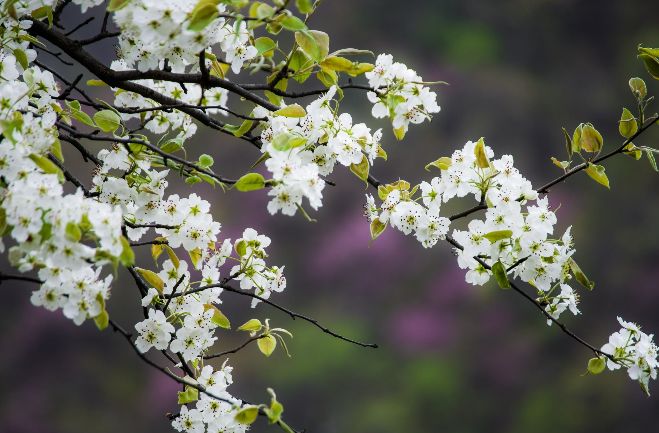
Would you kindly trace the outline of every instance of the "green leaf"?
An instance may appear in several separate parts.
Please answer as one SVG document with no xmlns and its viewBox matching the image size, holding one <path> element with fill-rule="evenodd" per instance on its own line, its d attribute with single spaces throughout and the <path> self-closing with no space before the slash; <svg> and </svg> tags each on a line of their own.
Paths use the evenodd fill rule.
<svg viewBox="0 0 659 433">
<path fill-rule="evenodd" d="M 104 308 L 99 315 L 97 315 L 94 319 L 95 324 L 100 331 L 101 331 L 107 328 L 109 324 L 109 315 L 105 308 Z"/>
<path fill-rule="evenodd" d="M 435 167 L 439 169 L 440 170 L 446 170 L 450 167 L 452 163 L 452 159 L 449 157 L 442 157 L 426 165 L 424 170 L 429 171 L 431 167 Z"/>
<path fill-rule="evenodd" d="M 71 111 L 71 116 L 80 122 L 89 126 L 95 128 L 96 126 L 91 117 L 81 110 Z"/>
<path fill-rule="evenodd" d="M 610 189 L 609 181 L 607 176 L 605 173 L 605 169 L 603 166 L 590 163 L 588 163 L 588 167 L 584 170 L 592 179 L 604 186 Z"/>
<path fill-rule="evenodd" d="M 126 267 L 131 266 L 135 263 L 135 255 L 133 250 L 128 240 L 125 236 L 121 236 L 120 240 L 122 245 L 122 251 L 119 258 L 120 262 Z"/>
<path fill-rule="evenodd" d="M 149 285 L 155 288 L 158 292 L 162 294 L 164 286 L 163 280 L 154 272 L 150 270 L 137 267 L 135 269 Z"/>
<path fill-rule="evenodd" d="M 560 161 L 556 158 L 555 157 L 551 157 L 551 160 L 553 164 L 564 170 L 570 165 L 570 161 Z"/>
<path fill-rule="evenodd" d="M 474 152 L 476 158 L 477 166 L 481 168 L 486 168 L 490 167 L 490 162 L 486 154 L 484 144 L 484 139 L 482 136 L 475 145 Z"/>
<path fill-rule="evenodd" d="M 93 119 L 96 124 L 99 128 L 105 132 L 110 132 L 114 133 L 118 129 L 121 124 L 121 119 L 119 115 L 115 112 L 111 110 L 102 110 L 95 113 Z"/>
<path fill-rule="evenodd" d="M 655 158 L 653 153 L 651 150 L 645 149 L 645 153 L 648 160 L 651 166 L 654 170 L 655 172 L 659 172 Z"/>
<path fill-rule="evenodd" d="M 374 65 L 367 63 L 354 62 L 342 57 L 336 56 L 328 56 L 320 64 L 321 67 L 327 70 L 332 70 L 338 72 L 345 72 L 352 76 L 356 76 L 371 71 L 374 67 Z"/>
<path fill-rule="evenodd" d="M 110 0 L 108 5 L 107 7 L 107 11 L 111 12 L 116 11 L 126 6 L 132 0 Z"/>
<path fill-rule="evenodd" d="M 498 260 L 492 267 L 492 271 L 496 281 L 500 288 L 507 289 L 511 287 L 510 283 L 507 277 L 505 266 Z"/>
<path fill-rule="evenodd" d="M 177 393 L 178 397 L 178 405 L 182 405 L 194 402 L 198 400 L 199 396 L 199 391 L 197 388 L 186 385 L 184 391 L 180 391 Z"/>
<path fill-rule="evenodd" d="M 289 69 L 296 72 L 295 73 L 292 78 L 297 82 L 302 83 L 306 81 L 311 74 L 311 72 L 302 73 L 298 73 L 298 71 L 304 70 L 313 64 L 313 60 L 312 60 L 300 49 L 296 49 L 293 54 L 290 58 L 289 65 Z M 275 102 L 278 104 L 280 102 Z"/>
<path fill-rule="evenodd" d="M 194 268 L 197 269 L 202 257 L 202 252 L 200 248 L 196 248 L 192 250 L 188 250 L 188 254 L 192 263 Z"/>
<path fill-rule="evenodd" d="M 595 153 L 601 150 L 603 143 L 603 139 L 600 133 L 596 130 L 592 124 L 588 123 L 581 123 L 575 130 L 573 137 L 573 151 L 585 150 L 587 152 Z M 574 149 L 575 143 L 578 150 Z"/>
<path fill-rule="evenodd" d="M 219 14 L 218 7 L 218 1 L 214 0 L 200 0 L 190 13 L 190 18 L 188 28 L 188 30 L 195 32 L 199 32 L 209 25 L 212 21 L 216 19 Z"/>
<path fill-rule="evenodd" d="M 308 31 L 314 39 L 320 51 L 319 61 L 323 59 L 328 56 L 329 52 L 329 35 L 324 32 L 316 30 L 310 30 Z"/>
<path fill-rule="evenodd" d="M 623 148 L 624 154 L 632 157 L 636 160 L 642 159 L 641 158 L 643 154 L 643 153 L 641 149 L 637 148 L 634 144 L 630 142 Z"/>
<path fill-rule="evenodd" d="M 332 70 L 340 72 L 344 72 L 350 70 L 353 66 L 353 62 L 345 58 L 336 56 L 331 56 L 324 59 L 320 64 L 321 67 Z"/>
<path fill-rule="evenodd" d="M 568 263 L 570 270 L 579 284 L 588 289 L 593 290 L 596 284 L 588 278 L 573 258 L 568 259 Z"/>
<path fill-rule="evenodd" d="M 59 139 L 60 138 L 56 138 L 52 146 L 51 147 L 51 152 L 58 160 L 62 162 L 64 161 L 64 157 L 62 152 L 61 143 Z"/>
<path fill-rule="evenodd" d="M 151 254 L 154 261 L 157 261 L 158 259 L 161 255 L 164 250 L 163 245 L 161 244 L 152 244 L 151 247 Z"/>
<path fill-rule="evenodd" d="M 246 406 L 237 412 L 235 416 L 235 420 L 240 423 L 250 425 L 255 421 L 257 417 L 260 409 L 256 406 Z"/>
<path fill-rule="evenodd" d="M 214 164 L 214 160 L 213 157 L 207 154 L 201 154 L 198 160 L 198 165 L 203 168 L 206 169 L 210 167 Z"/>
<path fill-rule="evenodd" d="M 632 113 L 626 108 L 623 108 L 622 114 L 619 123 L 619 131 L 621 135 L 625 138 L 629 138 L 633 136 L 638 130 L 638 124 Z"/>
<path fill-rule="evenodd" d="M 321 48 L 316 41 L 314 37 L 310 32 L 307 31 L 303 32 L 295 32 L 295 39 L 300 48 L 306 55 L 317 63 L 323 60 Z"/>
<path fill-rule="evenodd" d="M 604 371 L 606 366 L 606 362 L 604 358 L 598 357 L 594 357 L 596 358 L 591 358 L 588 362 L 588 367 L 587 365 L 588 372 L 594 375 L 600 374 Z"/>
<path fill-rule="evenodd" d="M 259 319 L 250 319 L 245 323 L 238 328 L 239 331 L 255 332 L 259 332 L 262 328 L 263 326 Z"/>
<path fill-rule="evenodd" d="M 31 13 L 32 18 L 38 20 L 42 20 L 43 18 L 47 18 L 50 27 L 52 27 L 53 21 L 53 11 L 51 6 L 43 6 L 33 10 Z"/>
<path fill-rule="evenodd" d="M 378 144 L 377 154 L 376 158 L 381 158 L 387 161 L 388 157 L 387 152 Z"/>
<path fill-rule="evenodd" d="M 311 0 L 296 0 L 296 6 L 301 14 L 308 14 L 312 12 L 313 12 L 313 1 Z"/>
<path fill-rule="evenodd" d="M 41 170 L 48 174 L 56 174 L 61 183 L 65 180 L 64 175 L 62 171 L 56 164 L 46 157 L 41 155 L 35 154 L 30 154 L 29 157 Z"/>
<path fill-rule="evenodd" d="M 16 59 L 16 60 L 24 70 L 28 69 L 29 65 L 29 63 L 27 55 L 24 50 L 20 49 L 21 48 L 17 48 L 13 50 L 13 54 Z"/>
<path fill-rule="evenodd" d="M 647 87 L 645 81 L 638 77 L 634 77 L 629 80 L 629 86 L 631 90 L 635 97 L 639 100 L 643 100 L 647 95 Z"/>
<path fill-rule="evenodd" d="M 245 256 L 247 251 L 247 242 L 244 240 L 240 240 L 235 243 L 234 247 L 237 254 L 241 257 Z"/>
<path fill-rule="evenodd" d="M 281 416 L 284 410 L 283 405 L 277 400 L 275 392 L 270 388 L 266 389 L 271 396 L 271 403 L 269 408 L 265 408 L 264 411 L 268 419 L 270 424 L 278 423 L 281 419 Z"/>
<path fill-rule="evenodd" d="M 218 326 L 225 329 L 231 329 L 231 325 L 229 320 L 222 312 L 219 308 L 212 304 L 205 304 L 204 307 L 205 311 L 209 310 L 213 310 L 213 315 L 211 321 Z"/>
<path fill-rule="evenodd" d="M 643 61 L 647 71 L 653 78 L 659 80 L 659 50 L 650 48 L 640 47 L 638 49 L 639 53 L 638 57 Z"/>
<path fill-rule="evenodd" d="M 291 104 L 274 112 L 273 114 L 279 116 L 295 118 L 301 118 L 306 116 L 306 112 L 303 107 L 298 104 Z"/>
<path fill-rule="evenodd" d="M 263 189 L 265 186 L 265 179 L 261 174 L 257 173 L 248 173 L 243 176 L 236 182 L 235 187 L 238 191 L 245 192 Z"/>
<path fill-rule="evenodd" d="M 316 73 L 316 78 L 324 85 L 328 88 L 338 83 L 338 76 L 336 72 L 331 70 L 322 69 Z"/>
<path fill-rule="evenodd" d="M 76 243 L 80 241 L 82 237 L 82 232 L 78 224 L 71 221 L 66 224 L 65 231 L 65 236 L 68 240 L 72 242 L 76 242 Z"/>
<path fill-rule="evenodd" d="M 266 37 L 259 37 L 254 41 L 254 45 L 256 48 L 259 54 L 265 57 L 271 57 L 274 53 L 276 47 L 276 43 L 270 38 Z"/>
<path fill-rule="evenodd" d="M 254 122 L 253 120 L 244 120 L 240 126 L 229 125 L 225 125 L 225 129 L 232 133 L 235 137 L 241 137 L 250 130 Z"/>
<path fill-rule="evenodd" d="M 395 137 L 398 141 L 402 141 L 406 134 L 406 131 L 404 127 L 399 127 L 401 128 L 394 128 L 393 131 Z"/>
<path fill-rule="evenodd" d="M 374 240 L 382 234 L 387 227 L 387 225 L 383 223 L 377 218 L 370 222 L 370 229 L 371 239 Z"/>
<path fill-rule="evenodd" d="M 304 137 L 296 135 L 287 132 L 283 132 L 278 134 L 273 138 L 272 143 L 273 148 L 279 151 L 287 151 L 293 148 L 301 146 L 307 143 L 307 139 Z"/>
<path fill-rule="evenodd" d="M 350 168 L 351 172 L 355 174 L 358 178 L 367 183 L 368 176 L 369 174 L 370 166 L 367 158 L 364 154 L 360 163 L 358 164 L 351 164 Z"/>
<path fill-rule="evenodd" d="M 493 231 L 488 233 L 483 236 L 487 239 L 492 243 L 494 243 L 501 240 L 510 238 L 512 236 L 513 232 L 510 230 L 496 230 L 498 231 Z"/>
<path fill-rule="evenodd" d="M 272 334 L 268 334 L 263 336 L 257 340 L 257 345 L 259 349 L 265 356 L 269 357 L 274 351 L 277 345 L 277 340 Z"/>
<path fill-rule="evenodd" d="M 87 80 L 86 85 L 92 87 L 100 87 L 107 86 L 107 84 L 101 80 L 95 79 L 89 79 L 91 80 Z"/>
<path fill-rule="evenodd" d="M 163 245 L 163 247 L 168 255 L 168 256 L 170 260 L 174 266 L 175 269 L 178 269 L 180 265 L 180 261 L 173 249 L 168 245 Z"/>
<path fill-rule="evenodd" d="M 291 31 L 299 31 L 307 29 L 307 25 L 299 18 L 295 16 L 291 15 L 285 15 L 280 21 L 279 19 L 279 24 L 284 28 Z"/>
</svg>

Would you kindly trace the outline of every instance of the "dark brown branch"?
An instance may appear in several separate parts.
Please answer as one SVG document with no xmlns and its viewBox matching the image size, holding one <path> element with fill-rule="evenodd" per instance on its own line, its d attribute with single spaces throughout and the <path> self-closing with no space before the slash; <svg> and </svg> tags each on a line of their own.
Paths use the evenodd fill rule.
<svg viewBox="0 0 659 433">
<path fill-rule="evenodd" d="M 206 360 L 212 359 L 236 353 L 246 347 L 251 343 L 265 337 L 265 335 L 258 336 L 252 337 L 247 340 L 240 345 L 232 349 L 214 354 L 210 355 L 207 355 L 203 357 Z"/>
<path fill-rule="evenodd" d="M 618 154 L 623 153 L 625 147 L 653 125 L 658 120 L 658 116 L 655 115 L 647 119 L 646 123 L 641 126 L 634 135 L 624 141 L 622 145 L 616 149 L 602 156 L 601 156 L 594 159 L 589 163 L 596 164 Z M 588 167 L 588 163 L 582 163 L 566 172 L 565 174 L 551 181 L 536 190 L 541 194 L 546 194 L 551 187 L 565 180 L 576 173 L 585 169 Z"/>
<path fill-rule="evenodd" d="M 34 277 L 19 275 L 7 274 L 0 272 L 0 283 L 1 285 L 3 281 L 9 281 L 11 280 L 29 282 L 34 283 L 41 284 L 44 282 L 39 279 Z"/>
<path fill-rule="evenodd" d="M 365 343 L 357 341 L 341 335 L 320 324 L 317 320 L 295 312 L 263 297 L 253 293 L 234 288 L 226 283 L 218 283 L 196 288 L 183 293 L 166 296 L 171 298 L 175 297 L 184 296 L 217 287 L 222 288 L 223 290 L 252 298 L 257 299 L 264 303 L 273 307 L 278 310 L 287 314 L 294 320 L 298 318 L 312 324 L 323 331 L 323 332 L 341 340 L 355 344 L 363 347 L 378 348 L 378 345 L 374 343 Z"/>
</svg>

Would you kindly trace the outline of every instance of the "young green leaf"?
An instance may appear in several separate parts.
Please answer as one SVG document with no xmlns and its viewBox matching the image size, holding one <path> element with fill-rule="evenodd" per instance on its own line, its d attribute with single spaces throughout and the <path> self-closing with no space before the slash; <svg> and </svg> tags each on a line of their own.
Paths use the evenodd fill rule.
<svg viewBox="0 0 659 433">
<path fill-rule="evenodd" d="M 61 183 L 65 180 L 64 175 L 62 171 L 56 164 L 46 157 L 41 155 L 35 154 L 30 154 L 29 157 L 35 164 L 38 167 L 44 172 L 48 174 L 56 174 Z"/>
<path fill-rule="evenodd" d="M 370 229 L 371 239 L 374 240 L 382 234 L 387 227 L 387 225 L 383 223 L 377 218 L 370 223 Z"/>
<path fill-rule="evenodd" d="M 272 334 L 268 334 L 263 336 L 257 340 L 257 344 L 259 349 L 265 356 L 269 357 L 274 351 L 277 345 L 277 340 Z"/>
<path fill-rule="evenodd" d="M 424 170 L 429 171 L 431 167 L 435 167 L 439 169 L 440 170 L 446 170 L 450 167 L 452 163 L 452 159 L 449 157 L 442 157 L 426 165 Z"/>
<path fill-rule="evenodd" d="M 128 240 L 125 236 L 121 236 L 120 240 L 122 245 L 122 251 L 118 260 L 126 267 L 131 266 L 135 263 L 135 255 L 133 250 Z"/>
<path fill-rule="evenodd" d="M 235 418 L 236 421 L 242 424 L 251 425 L 255 421 L 257 417 L 260 409 L 256 406 L 245 406 L 240 410 L 236 413 Z"/>
<path fill-rule="evenodd" d="M 510 230 L 496 230 L 498 231 L 493 231 L 488 233 L 483 236 L 487 239 L 492 243 L 494 243 L 501 240 L 510 238 L 512 236 L 513 232 Z"/>
<path fill-rule="evenodd" d="M 150 270 L 137 267 L 135 269 L 149 285 L 155 288 L 158 292 L 162 294 L 164 286 L 164 281 L 154 272 Z"/>
<path fill-rule="evenodd" d="M 265 179 L 261 174 L 257 173 L 248 173 L 243 176 L 236 182 L 235 187 L 238 191 L 245 192 L 257 190 L 265 188 Z"/>
<path fill-rule="evenodd" d="M 621 135 L 625 138 L 629 138 L 633 136 L 638 130 L 638 124 L 632 113 L 626 108 L 623 108 L 622 114 L 619 123 L 619 131 Z"/>
<path fill-rule="evenodd" d="M 113 12 L 118 10 L 126 6 L 131 0 L 110 0 L 107 7 L 107 11 L 109 12 Z"/>
<path fill-rule="evenodd" d="M 605 172 L 605 168 L 602 166 L 589 163 L 585 171 L 592 179 L 604 186 L 610 189 L 609 180 Z"/>
<path fill-rule="evenodd" d="M 216 19 L 219 14 L 218 7 L 218 0 L 200 0 L 191 12 L 189 21 L 188 30 L 195 32 L 199 32 L 209 25 L 212 21 Z"/>
<path fill-rule="evenodd" d="M 498 260 L 492 267 L 492 271 L 496 281 L 500 288 L 507 289 L 511 287 L 509 281 L 507 277 L 505 266 Z"/>
<path fill-rule="evenodd" d="M 95 324 L 100 331 L 101 331 L 107 328 L 109 324 L 109 315 L 105 308 L 94 318 L 94 320 Z"/>
<path fill-rule="evenodd" d="M 307 28 L 306 24 L 299 18 L 293 15 L 288 15 L 283 17 L 278 23 L 284 28 L 291 31 L 297 31 L 306 30 Z"/>
<path fill-rule="evenodd" d="M 180 391 L 177 393 L 178 399 L 178 404 L 180 405 L 192 403 L 198 400 L 199 396 L 199 392 L 197 388 L 192 387 L 186 384 L 184 391 Z"/>
<path fill-rule="evenodd" d="M 568 263 L 569 267 L 576 280 L 584 287 L 590 290 L 594 289 L 595 283 L 588 278 L 573 258 L 569 258 Z"/>
<path fill-rule="evenodd" d="M 588 362 L 588 372 L 594 375 L 600 374 L 601 373 L 605 370 L 606 364 L 606 360 L 600 357 L 595 357 L 597 358 L 591 358 Z"/>
<path fill-rule="evenodd" d="M 479 168 L 487 168 L 490 166 L 490 162 L 487 156 L 485 151 L 484 138 L 481 137 L 476 144 L 474 149 L 474 153 L 476 157 L 476 161 Z"/>
<path fill-rule="evenodd" d="M 238 328 L 238 330 L 242 331 L 253 332 L 257 332 L 261 330 L 263 326 L 259 319 L 250 319 L 245 323 Z"/>
<path fill-rule="evenodd" d="M 306 112 L 303 107 L 298 104 L 291 104 L 276 111 L 272 114 L 279 116 L 295 118 L 301 118 L 306 116 Z"/>
<path fill-rule="evenodd" d="M 222 312 L 219 308 L 212 304 L 205 304 L 204 307 L 205 311 L 212 310 L 213 314 L 211 321 L 218 326 L 225 329 L 231 329 L 231 325 L 229 320 Z"/>
<path fill-rule="evenodd" d="M 358 178 L 365 182 L 367 181 L 369 173 L 370 167 L 367 157 L 364 154 L 360 163 L 358 164 L 352 164 L 350 167 L 351 172 L 355 174 Z"/>
<path fill-rule="evenodd" d="M 639 100 L 644 100 L 647 95 L 647 88 L 645 82 L 640 77 L 634 77 L 629 80 L 629 86 L 631 90 L 635 97 Z"/>
<path fill-rule="evenodd" d="M 111 110 L 102 110 L 95 113 L 93 119 L 95 123 L 99 128 L 105 132 L 109 132 L 114 133 L 118 129 L 121 124 L 121 119 L 118 114 Z"/>
</svg>

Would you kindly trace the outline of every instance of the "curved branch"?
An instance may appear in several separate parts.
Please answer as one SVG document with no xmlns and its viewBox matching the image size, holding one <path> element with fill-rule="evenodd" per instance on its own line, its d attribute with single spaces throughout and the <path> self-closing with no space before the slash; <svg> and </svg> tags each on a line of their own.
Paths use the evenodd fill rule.
<svg viewBox="0 0 659 433">
<path fill-rule="evenodd" d="M 223 282 L 196 288 L 183 293 L 177 293 L 166 296 L 163 298 L 171 298 L 188 295 L 204 291 L 213 288 L 221 288 L 226 291 L 253 298 L 265 303 L 288 315 L 294 320 L 298 318 L 312 324 L 324 332 L 336 338 L 363 347 L 376 348 L 380 347 L 374 343 L 365 343 L 343 336 L 320 324 L 317 320 L 295 312 L 263 297 L 256 294 L 241 290 L 233 287 L 224 282 Z"/>
</svg>

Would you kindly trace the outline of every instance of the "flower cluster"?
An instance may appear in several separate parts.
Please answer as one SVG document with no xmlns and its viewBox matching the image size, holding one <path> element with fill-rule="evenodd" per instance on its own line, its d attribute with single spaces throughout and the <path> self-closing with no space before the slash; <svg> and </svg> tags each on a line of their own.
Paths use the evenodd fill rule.
<svg viewBox="0 0 659 433">
<path fill-rule="evenodd" d="M 139 70 L 160 69 L 166 59 L 173 71 L 183 72 L 188 65 L 198 65 L 199 52 L 219 44 L 225 55 L 225 61 L 230 65 L 234 73 L 239 73 L 245 62 L 257 57 L 257 49 L 251 44 L 252 34 L 244 21 L 230 22 L 221 17 L 216 17 L 201 28 L 197 27 L 196 2 L 172 0 L 141 0 L 129 2 L 114 14 L 115 21 L 122 31 L 119 40 L 120 56 L 130 66 L 135 65 Z M 215 1 L 218 16 L 226 11 L 225 5 Z M 205 16 L 210 16 L 209 11 L 204 9 Z M 205 9 L 212 4 L 206 3 Z"/>
<path fill-rule="evenodd" d="M 614 370 L 625 367 L 629 376 L 632 380 L 638 381 L 642 388 L 649 394 L 649 379 L 657 379 L 657 368 L 659 365 L 657 358 L 658 354 L 658 349 L 653 340 L 653 334 L 649 335 L 641 331 L 640 327 L 634 323 L 624 321 L 622 318 L 618 317 L 618 321 L 621 327 L 619 331 L 613 333 L 606 344 L 601 347 L 601 351 L 613 358 L 613 360 L 609 358 L 606 364 L 610 370 Z"/>
<path fill-rule="evenodd" d="M 109 325 L 106 306 L 114 276 L 104 270 L 123 264 L 132 272 L 142 292 L 146 318 L 136 324 L 135 347 L 143 354 L 151 349 L 171 351 L 193 366 L 195 375 L 184 380 L 198 384 L 206 393 L 198 398 L 194 410 L 184 405 L 172 425 L 179 431 L 222 432 L 243 432 L 249 427 L 236 421 L 235 416 L 242 403 L 225 390 L 232 383 L 231 368 L 225 365 L 217 371 L 204 363 L 203 354 L 217 341 L 216 328 L 230 328 L 229 320 L 218 308 L 223 285 L 233 278 L 239 281 L 241 289 L 256 292 L 253 305 L 285 289 L 284 267 L 266 265 L 269 238 L 249 228 L 234 243 L 229 239 L 219 242 L 220 223 L 213 219 L 208 202 L 193 193 L 184 198 L 176 194 L 166 195 L 168 169 L 164 169 L 162 157 L 143 146 L 124 143 L 100 150 L 94 161 L 98 161 L 89 191 L 71 174 L 66 171 L 57 127 L 70 128 L 71 116 L 92 127 L 95 121 L 83 112 L 79 103 L 59 104 L 60 89 L 51 73 L 36 66 L 26 66 L 36 57 L 25 31 L 31 25 L 28 20 L 18 21 L 3 14 L 0 20 L 3 44 L 0 48 L 0 232 L 0 251 L 5 252 L 5 240 L 9 240 L 9 261 L 22 272 L 36 270 L 41 285 L 31 296 L 32 303 L 53 310 L 61 309 L 64 315 L 78 325 L 92 318 L 101 329 Z M 211 89 L 202 94 L 200 86 L 189 86 L 183 91 L 179 86 L 149 80 L 139 83 L 187 103 L 213 105 L 208 111 L 214 114 L 226 106 L 227 92 L 222 89 Z M 187 115 L 156 110 L 145 128 L 156 134 L 173 133 L 178 144 L 194 133 L 195 127 Z M 165 251 L 167 256 L 156 271 L 134 267 L 134 256 L 130 242 L 142 239 L 152 229 L 157 236 L 151 249 L 156 262 Z M 116 105 L 127 108 L 153 108 L 155 102 L 130 92 L 116 92 Z M 238 43 L 246 43 L 244 22 L 234 45 L 222 46 L 237 66 Z M 25 15 L 49 2 L 14 2 L 17 14 Z M 64 193 L 66 179 L 78 186 L 73 193 Z M 175 252 L 179 249 L 187 251 L 191 261 L 180 260 Z M 234 264 L 222 279 L 220 269 L 228 261 Z M 86 9 L 99 1 L 74 1 Z M 127 121 L 140 114 L 123 113 L 122 121 Z M 116 61 L 113 67 L 127 69 L 125 61 Z"/>
<path fill-rule="evenodd" d="M 243 403 L 227 392 L 227 387 L 232 384 L 232 367 L 225 364 L 219 370 L 215 370 L 209 365 L 203 366 L 195 382 L 204 388 L 208 394 L 204 393 L 197 401 L 194 409 L 188 409 L 187 405 L 182 406 L 179 414 L 172 422 L 173 428 L 180 432 L 193 433 L 243 433 L 248 429 L 248 425 L 237 422 L 235 418 L 237 409 Z"/>
<path fill-rule="evenodd" d="M 488 205 L 484 220 L 472 219 L 465 230 L 454 229 L 452 237 L 462 248 L 457 249 L 458 266 L 466 270 L 466 281 L 479 286 L 487 282 L 492 274 L 491 266 L 498 262 L 514 276 L 532 284 L 537 288 L 548 313 L 555 319 L 566 310 L 578 315 L 577 296 L 565 282 L 571 269 L 572 241 L 569 228 L 560 239 L 551 238 L 557 219 L 546 198 L 538 198 L 538 194 L 514 166 L 512 156 L 506 155 L 493 161 L 494 152 L 481 141 L 469 142 L 461 149 L 456 150 L 450 158 L 441 158 L 430 165 L 440 168 L 441 175 L 410 190 L 409 183 L 402 181 L 380 187 L 379 194 L 384 203 L 378 209 L 372 197 L 367 197 L 367 211 L 373 232 L 381 232 L 388 223 L 406 234 L 413 233 L 426 248 L 431 246 L 448 233 L 449 219 L 439 216 L 440 205 L 456 197 L 473 196 L 477 202 Z M 560 287 L 560 294 L 553 294 Z"/>
<path fill-rule="evenodd" d="M 375 200 L 371 195 L 367 195 L 366 215 L 371 224 L 372 233 L 374 237 L 378 236 L 384 228 L 388 224 L 407 235 L 414 233 L 415 237 L 424 247 L 429 248 L 436 244 L 440 239 L 444 239 L 449 229 L 450 222 L 448 218 L 440 216 L 441 196 L 436 193 L 437 181 L 430 184 L 426 182 L 411 190 L 409 182 L 399 181 L 395 183 L 380 187 L 378 192 L 383 202 L 380 210 L 375 204 Z M 422 196 L 421 203 L 413 198 L 420 188 Z"/>
<path fill-rule="evenodd" d="M 201 280 L 197 283 L 193 283 L 188 262 L 177 257 L 170 245 L 157 248 L 154 257 L 158 258 L 163 250 L 167 250 L 168 259 L 164 261 L 158 273 L 143 269 L 138 269 L 148 284 L 152 286 L 143 298 L 142 305 L 151 308 L 146 319 L 135 325 L 139 335 L 135 344 L 143 353 L 153 347 L 159 350 L 169 348 L 175 353 L 180 353 L 187 362 L 197 359 L 216 342 L 215 330 L 219 327 L 228 327 L 228 320 L 215 305 L 221 303 L 222 284 L 232 278 L 240 282 L 240 289 L 247 291 L 253 289 L 258 298 L 253 299 L 253 308 L 260 299 L 268 299 L 272 292 L 282 292 L 287 284 L 283 274 L 283 269 L 276 266 L 268 267 L 264 260 L 267 256 L 265 250 L 271 241 L 267 236 L 260 235 L 254 230 L 248 228 L 234 244 L 228 239 L 224 240 L 219 249 L 211 248 L 198 253 L 192 253 L 190 257 L 201 257 L 196 264 L 201 273 Z M 238 263 L 231 268 L 228 278 L 221 279 L 220 269 L 229 259 Z M 234 248 L 238 256 L 231 256 Z M 173 324 L 179 326 L 178 330 Z"/>
<path fill-rule="evenodd" d="M 99 194 L 99 199 L 120 208 L 124 217 L 131 221 L 133 228 L 127 228 L 128 237 L 134 241 L 139 240 L 150 228 L 141 226 L 155 225 L 157 233 L 167 241 L 170 247 L 175 248 L 182 247 L 188 251 L 197 251 L 201 254 L 207 252 L 209 245 L 214 245 L 221 226 L 219 222 L 214 221 L 210 213 L 210 204 L 194 193 L 185 198 L 175 194 L 165 198 L 165 190 L 168 184 L 166 177 L 170 170 L 157 171 L 151 168 L 151 156 L 145 153 L 131 153 L 124 146 L 116 145 L 111 149 L 104 149 L 99 152 L 99 160 L 104 161 L 93 179 L 94 187 L 92 191 Z"/>
<path fill-rule="evenodd" d="M 410 123 L 419 124 L 426 120 L 430 120 L 432 114 L 440 111 L 440 107 L 436 101 L 436 93 L 425 86 L 421 77 L 413 70 L 401 63 L 393 61 L 393 57 L 388 54 L 380 54 L 376 60 L 375 68 L 365 74 L 369 84 L 374 90 L 367 93 L 368 100 L 373 103 L 372 114 L 375 118 L 381 118 L 388 117 L 392 119 L 393 128 L 398 138 L 402 138 L 407 131 Z"/>
<path fill-rule="evenodd" d="M 269 193 L 273 197 L 268 206 L 269 213 L 274 214 L 280 211 L 286 215 L 294 215 L 305 197 L 314 210 L 322 205 L 322 193 L 325 183 L 320 176 L 327 176 L 333 171 L 335 163 L 350 167 L 360 166 L 368 168 L 378 155 L 381 130 L 372 132 L 364 123 L 353 124 L 352 116 L 346 113 L 338 114 L 333 106 L 336 87 L 332 86 L 324 95 L 310 103 L 305 110 L 297 106 L 298 115 L 293 110 L 289 111 L 298 117 L 288 117 L 289 108 L 285 107 L 278 113 L 271 113 L 259 108 L 254 111 L 256 115 L 269 117 L 260 136 L 264 144 L 261 150 L 269 155 L 264 164 L 272 174 L 274 186 Z"/>
<path fill-rule="evenodd" d="M 155 134 L 171 134 L 171 138 L 166 141 L 173 146 L 172 150 L 177 150 L 183 146 L 184 141 L 194 135 L 197 130 L 197 126 L 189 115 L 179 110 L 159 110 L 160 104 L 153 100 L 132 92 L 117 90 L 115 94 L 115 106 L 127 109 L 120 114 L 123 121 L 128 121 L 132 119 L 145 120 L 144 127 L 149 131 Z M 228 91 L 218 87 L 207 89 L 203 92 L 201 86 L 194 84 L 188 84 L 184 87 L 178 83 L 150 79 L 148 80 L 138 80 L 134 82 L 149 88 L 178 101 L 182 104 L 186 104 L 191 106 L 204 105 L 209 107 L 205 109 L 208 114 L 216 114 L 227 115 Z M 129 65 L 123 60 L 116 60 L 111 63 L 114 70 L 127 70 Z"/>
<path fill-rule="evenodd" d="M 9 250 L 10 261 L 22 272 L 36 269 L 40 280 L 44 282 L 31 296 L 32 303 L 53 311 L 61 308 L 64 315 L 79 325 L 86 319 L 101 317 L 105 312 L 105 302 L 108 298 L 112 275 L 101 276 L 103 266 L 119 259 L 124 251 L 121 232 L 121 212 L 109 205 L 86 197 L 81 189 L 65 195 L 62 184 L 65 178 L 58 166 L 62 159 L 55 123 L 60 106 L 52 99 L 60 93 L 51 73 L 34 66 L 23 70 L 13 54 L 1 47 L 0 54 L 2 65 L 0 84 L 0 123 L 2 130 L 0 145 L 0 232 L 9 235 L 15 243 Z M 0 240 L 0 251 L 5 249 Z"/>
</svg>

